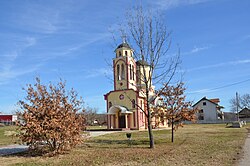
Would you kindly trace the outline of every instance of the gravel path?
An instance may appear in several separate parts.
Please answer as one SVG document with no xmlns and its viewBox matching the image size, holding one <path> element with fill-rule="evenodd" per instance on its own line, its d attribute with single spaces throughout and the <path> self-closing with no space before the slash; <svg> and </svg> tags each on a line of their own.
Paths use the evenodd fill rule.
<svg viewBox="0 0 250 166">
<path fill-rule="evenodd" d="M 244 148 L 243 149 L 244 153 L 242 158 L 239 163 L 238 166 L 250 166 L 250 133 L 248 133 L 248 136 L 245 142 Z"/>
</svg>

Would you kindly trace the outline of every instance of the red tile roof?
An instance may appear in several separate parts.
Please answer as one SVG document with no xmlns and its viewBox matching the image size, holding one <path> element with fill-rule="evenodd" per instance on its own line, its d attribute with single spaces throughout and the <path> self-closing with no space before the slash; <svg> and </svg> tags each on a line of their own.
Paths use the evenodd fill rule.
<svg viewBox="0 0 250 166">
<path fill-rule="evenodd" d="M 216 98 L 212 99 L 207 99 L 214 103 L 218 104 L 220 101 L 220 99 L 219 98 Z"/>
</svg>

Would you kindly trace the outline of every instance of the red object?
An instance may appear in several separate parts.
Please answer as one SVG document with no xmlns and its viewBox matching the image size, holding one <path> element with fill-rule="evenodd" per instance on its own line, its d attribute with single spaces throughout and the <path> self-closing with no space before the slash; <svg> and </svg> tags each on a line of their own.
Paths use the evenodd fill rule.
<svg viewBox="0 0 250 166">
<path fill-rule="evenodd" d="M 3 121 L 12 121 L 12 115 L 0 115 L 0 122 Z"/>
<path fill-rule="evenodd" d="M 211 101 L 217 104 L 221 101 L 220 100 L 219 98 L 215 98 L 213 99 L 208 99 Z"/>
</svg>

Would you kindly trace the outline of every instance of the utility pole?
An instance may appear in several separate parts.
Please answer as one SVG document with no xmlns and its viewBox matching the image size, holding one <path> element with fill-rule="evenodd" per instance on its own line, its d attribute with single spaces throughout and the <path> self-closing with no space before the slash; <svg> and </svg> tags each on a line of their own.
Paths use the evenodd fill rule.
<svg viewBox="0 0 250 166">
<path fill-rule="evenodd" d="M 239 103 L 238 98 L 238 93 L 236 91 L 236 105 L 237 117 L 237 121 L 239 121 L 239 116 L 238 107 Z"/>
</svg>

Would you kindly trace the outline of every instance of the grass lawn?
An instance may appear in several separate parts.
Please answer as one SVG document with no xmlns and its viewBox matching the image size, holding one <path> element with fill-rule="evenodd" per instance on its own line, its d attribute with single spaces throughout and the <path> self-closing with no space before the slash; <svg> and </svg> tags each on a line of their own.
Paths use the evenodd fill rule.
<svg viewBox="0 0 250 166">
<path fill-rule="evenodd" d="M 184 128 L 179 128 L 175 133 L 175 142 L 171 144 L 171 135 L 170 130 L 162 130 L 154 131 L 155 145 L 155 149 L 148 149 L 148 140 L 147 131 L 132 132 L 132 144 L 130 147 L 124 132 L 119 132 L 88 139 L 85 144 L 73 150 L 67 154 L 49 158 L 50 157 L 30 157 L 14 156 L 0 157 L 0 164 L 35 165 L 106 165 L 110 166 L 115 165 L 176 165 L 181 166 L 192 165 L 235 165 L 239 159 L 242 153 L 242 148 L 247 135 L 246 127 L 238 129 L 239 128 L 226 128 L 224 124 L 217 125 L 217 124 L 209 125 L 193 124 L 184 126 Z"/>
<path fill-rule="evenodd" d="M 17 138 L 15 137 L 10 136 L 9 133 L 12 132 L 16 131 L 16 128 L 18 127 L 14 126 L 3 126 L 5 127 L 0 127 L 0 147 L 7 145 L 14 144 L 17 142 Z"/>
</svg>

